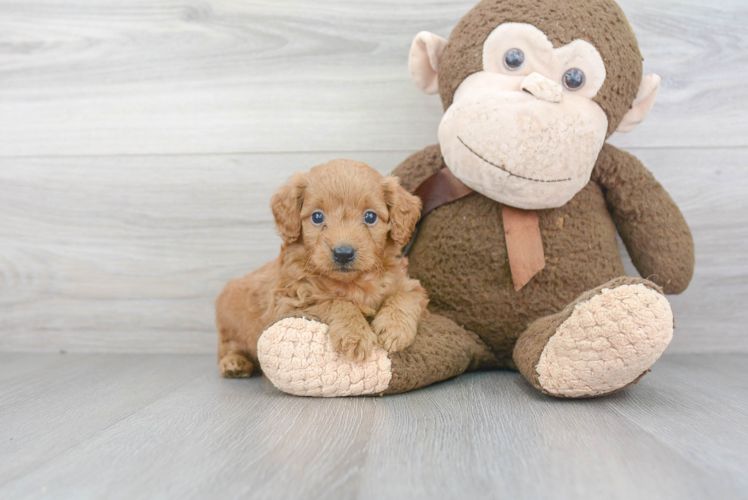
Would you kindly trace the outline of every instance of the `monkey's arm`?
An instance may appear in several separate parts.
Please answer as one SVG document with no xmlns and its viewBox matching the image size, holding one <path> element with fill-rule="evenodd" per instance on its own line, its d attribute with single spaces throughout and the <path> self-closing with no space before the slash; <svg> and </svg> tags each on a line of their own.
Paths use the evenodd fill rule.
<svg viewBox="0 0 748 500">
<path fill-rule="evenodd" d="M 440 146 L 437 144 L 426 148 L 410 156 L 391 173 L 398 177 L 402 186 L 410 193 L 413 193 L 418 186 L 426 179 L 441 169 L 445 167 L 444 161 L 441 153 Z"/>
<path fill-rule="evenodd" d="M 690 230 L 679 208 L 661 185 L 637 158 L 605 143 L 591 177 L 604 188 L 607 204 L 617 228 L 633 262 L 642 277 L 650 279 L 663 287 L 666 294 L 677 294 L 683 292 L 691 281 L 694 269 L 694 244 Z"/>
</svg>

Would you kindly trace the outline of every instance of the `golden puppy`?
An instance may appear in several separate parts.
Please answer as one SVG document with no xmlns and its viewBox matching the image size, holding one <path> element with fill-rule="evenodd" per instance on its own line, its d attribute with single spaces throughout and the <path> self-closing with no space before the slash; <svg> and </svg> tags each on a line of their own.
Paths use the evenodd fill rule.
<svg viewBox="0 0 748 500">
<path fill-rule="evenodd" d="M 224 377 L 248 377 L 257 364 L 257 342 L 262 332 L 274 322 L 297 311 L 309 313 L 328 325 L 332 345 L 350 359 L 361 360 L 368 356 L 377 343 L 390 352 L 402 350 L 414 341 L 418 320 L 426 314 L 427 296 L 419 282 L 407 276 L 407 259 L 401 257 L 402 247 L 407 243 L 420 215 L 421 201 L 402 188 L 395 177 L 384 177 L 366 164 L 347 160 L 335 160 L 313 168 L 310 172 L 296 174 L 272 196 L 271 204 L 277 230 L 283 240 L 279 257 L 251 274 L 228 283 L 216 303 L 219 339 L 218 354 L 220 371 Z"/>
</svg>

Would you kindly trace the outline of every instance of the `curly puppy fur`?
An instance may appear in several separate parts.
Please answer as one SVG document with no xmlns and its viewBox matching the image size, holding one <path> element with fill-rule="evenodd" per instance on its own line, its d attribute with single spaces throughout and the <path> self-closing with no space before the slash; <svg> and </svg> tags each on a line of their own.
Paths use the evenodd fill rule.
<svg viewBox="0 0 748 500">
<path fill-rule="evenodd" d="M 334 346 L 350 360 L 364 360 L 378 344 L 388 351 L 400 351 L 413 343 L 419 319 L 426 315 L 427 295 L 417 280 L 409 279 L 406 259 L 400 256 L 402 248 L 408 241 L 420 216 L 421 201 L 402 188 L 396 177 L 384 177 L 368 165 L 348 160 L 334 160 L 314 168 L 308 173 L 297 173 L 273 195 L 271 202 L 277 231 L 283 240 L 279 257 L 251 274 L 228 283 L 216 302 L 219 368 L 223 377 L 248 377 L 257 365 L 257 341 L 264 330 L 280 318 L 301 312 L 315 317 L 329 325 L 329 334 Z M 333 249 L 349 244 L 355 251 L 355 258 L 343 265 L 333 257 Z M 364 214 L 370 210 L 378 215 L 375 224 L 364 223 Z M 314 212 L 322 212 L 325 221 L 316 225 L 311 218 Z"/>
</svg>

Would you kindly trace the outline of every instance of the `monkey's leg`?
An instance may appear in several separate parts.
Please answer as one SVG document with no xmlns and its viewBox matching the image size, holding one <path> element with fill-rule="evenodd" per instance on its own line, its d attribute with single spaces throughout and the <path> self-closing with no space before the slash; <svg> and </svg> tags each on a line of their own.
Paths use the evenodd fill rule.
<svg viewBox="0 0 748 500">
<path fill-rule="evenodd" d="M 661 355 L 672 339 L 673 317 L 669 303 L 657 285 L 643 279 L 623 277 L 615 279 L 582 295 L 559 313 L 541 318 L 532 323 L 521 335 L 514 349 L 513 358 L 520 372 L 537 388 L 549 395 L 572 398 L 591 397 L 612 393 L 638 381 Z"/>
<path fill-rule="evenodd" d="M 258 357 L 263 372 L 278 389 L 293 395 L 327 397 L 402 393 L 453 377 L 466 371 L 489 368 L 495 365 L 495 359 L 484 343 L 475 335 L 466 331 L 447 318 L 433 314 L 420 322 L 414 343 L 402 352 L 388 353 L 379 347 L 363 362 L 358 363 L 345 360 L 340 353 L 334 350 L 327 334 L 327 325 L 306 318 L 288 318 L 278 321 L 264 332 L 258 344 Z"/>
</svg>

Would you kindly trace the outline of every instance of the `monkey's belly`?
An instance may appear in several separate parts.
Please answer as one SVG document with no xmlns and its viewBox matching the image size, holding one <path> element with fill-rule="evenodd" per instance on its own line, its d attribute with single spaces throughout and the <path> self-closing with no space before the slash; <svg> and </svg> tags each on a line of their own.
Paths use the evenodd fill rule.
<svg viewBox="0 0 748 500">
<path fill-rule="evenodd" d="M 510 362 L 513 348 L 518 337 L 531 322 L 540 317 L 559 311 L 583 292 L 625 274 L 616 241 L 616 231 L 599 186 L 592 181 L 567 204 L 556 209 L 538 211 L 546 262 L 546 267 L 518 292 L 514 291 L 504 237 L 501 205 L 477 193 L 434 210 L 422 222 L 418 236 L 409 256 L 409 274 L 419 280 L 429 293 L 431 311 L 448 317 L 481 337 L 505 364 Z"/>
</svg>

